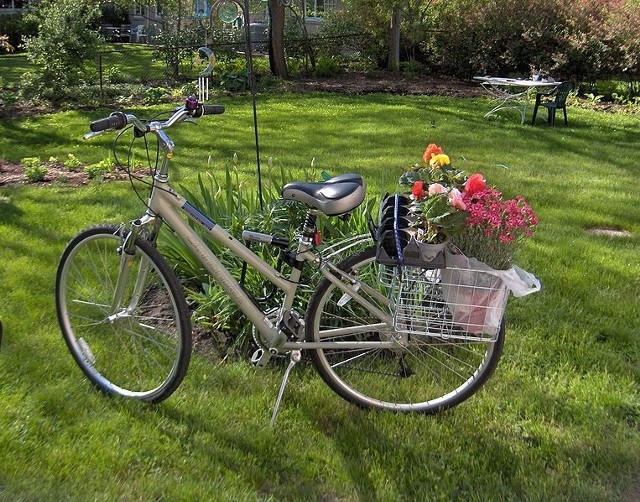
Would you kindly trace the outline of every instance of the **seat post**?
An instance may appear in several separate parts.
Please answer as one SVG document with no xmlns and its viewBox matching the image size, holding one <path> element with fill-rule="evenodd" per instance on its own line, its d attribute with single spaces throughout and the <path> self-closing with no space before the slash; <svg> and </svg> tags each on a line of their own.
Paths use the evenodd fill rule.
<svg viewBox="0 0 640 502">
<path fill-rule="evenodd" d="M 316 224 L 318 211 L 314 209 L 309 209 L 306 215 L 304 222 L 302 226 L 302 237 L 307 238 L 312 240 L 314 238 L 317 228 Z"/>
</svg>

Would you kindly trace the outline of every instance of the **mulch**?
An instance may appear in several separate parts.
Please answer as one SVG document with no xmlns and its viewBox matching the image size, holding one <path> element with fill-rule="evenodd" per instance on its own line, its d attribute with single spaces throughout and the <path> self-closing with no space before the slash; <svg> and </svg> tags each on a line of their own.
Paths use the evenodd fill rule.
<svg viewBox="0 0 640 502">
<path fill-rule="evenodd" d="M 403 95 L 436 95 L 454 97 L 476 97 L 483 96 L 483 89 L 476 83 L 443 77 L 423 76 L 407 76 L 401 73 L 379 71 L 370 73 L 351 73 L 330 78 L 315 78 L 297 79 L 286 83 L 287 88 L 294 92 L 311 92 L 315 91 L 330 92 L 345 94 L 356 94 L 385 93 Z"/>
<path fill-rule="evenodd" d="M 29 181 L 25 175 L 25 169 L 19 164 L 8 162 L 0 157 L 0 187 L 28 184 L 32 186 L 48 186 L 57 183 L 62 186 L 71 187 L 78 187 L 86 185 L 93 181 L 82 169 L 76 170 L 71 170 L 61 165 L 46 163 L 47 172 L 43 180 L 35 182 Z M 122 181 L 130 179 L 127 172 L 121 168 L 117 168 L 112 171 L 104 174 L 100 177 L 102 181 Z M 147 172 L 135 173 L 145 175 Z"/>
</svg>

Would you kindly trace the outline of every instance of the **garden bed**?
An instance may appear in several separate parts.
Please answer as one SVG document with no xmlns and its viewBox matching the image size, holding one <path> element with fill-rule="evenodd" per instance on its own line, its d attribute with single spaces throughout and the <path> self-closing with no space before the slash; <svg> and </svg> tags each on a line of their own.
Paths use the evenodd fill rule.
<svg viewBox="0 0 640 502">
<path fill-rule="evenodd" d="M 313 91 L 334 92 L 348 94 L 387 93 L 409 95 L 436 95 L 454 97 L 480 97 L 484 95 L 483 90 L 480 86 L 472 82 L 450 78 L 430 76 L 408 76 L 403 73 L 384 71 L 377 71 L 368 73 L 347 73 L 333 77 L 323 78 L 303 78 L 287 81 L 285 85 L 290 90 L 294 92 L 306 92 Z"/>
<path fill-rule="evenodd" d="M 19 164 L 8 162 L 0 158 L 0 187 L 25 184 L 27 183 L 36 186 L 46 186 L 56 183 L 67 186 L 73 187 L 77 187 L 89 184 L 90 182 L 98 179 L 81 170 L 72 170 L 60 165 L 47 164 L 47 171 L 42 180 L 33 182 L 29 181 L 25 173 L 25 168 Z M 99 178 L 104 181 L 121 181 L 130 179 L 127 173 L 124 169 L 116 168 L 113 171 L 102 174 Z M 137 175 L 143 175 L 148 174 L 146 170 L 134 173 Z"/>
</svg>

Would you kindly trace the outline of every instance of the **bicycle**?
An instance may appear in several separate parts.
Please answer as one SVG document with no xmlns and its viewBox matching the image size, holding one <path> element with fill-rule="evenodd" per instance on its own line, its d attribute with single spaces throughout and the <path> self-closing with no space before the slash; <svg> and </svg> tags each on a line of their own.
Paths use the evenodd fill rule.
<svg viewBox="0 0 640 502">
<path fill-rule="evenodd" d="M 395 330 L 392 309 L 391 283 L 380 278 L 390 267 L 382 267 L 376 259 L 376 245 L 369 245 L 336 264 L 317 248 L 317 217 L 322 214 L 332 217 L 348 214 L 361 204 L 365 196 L 365 180 L 358 174 L 343 174 L 321 182 L 293 182 L 282 187 L 282 199 L 306 205 L 306 215 L 296 244 L 292 247 L 287 239 L 248 230 L 244 231 L 242 243 L 169 186 L 169 167 L 175 145 L 165 131 L 180 122 L 225 112 L 222 106 L 200 104 L 192 97 L 166 120 L 145 122 L 132 114 L 117 112 L 91 123 L 87 137 L 131 127 L 136 138 L 154 134 L 163 153 L 152 180 L 146 212 L 127 226 L 99 225 L 84 230 L 71 240 L 61 255 L 56 279 L 56 304 L 60 327 L 71 354 L 88 379 L 105 393 L 157 403 L 172 395 L 185 376 L 191 355 L 191 318 L 180 282 L 155 245 L 163 222 L 186 244 L 254 326 L 260 346 L 251 359 L 256 366 L 263 367 L 276 355 L 289 355 L 291 361 L 285 373 L 274 413 L 274 419 L 289 372 L 305 350 L 324 382 L 341 397 L 361 407 L 406 412 L 433 413 L 458 404 L 476 392 L 492 373 L 501 355 L 504 338 L 503 326 L 495 339 L 463 339 L 436 332 L 423 336 Z M 256 270 L 282 293 L 281 304 L 265 309 L 248 293 L 184 219 L 181 213 L 208 232 L 210 237 Z M 322 276 L 309 300 L 304 318 L 293 309 L 304 266 L 314 266 Z M 289 273 L 280 272 L 248 248 L 252 241 L 276 248 Z"/>
</svg>

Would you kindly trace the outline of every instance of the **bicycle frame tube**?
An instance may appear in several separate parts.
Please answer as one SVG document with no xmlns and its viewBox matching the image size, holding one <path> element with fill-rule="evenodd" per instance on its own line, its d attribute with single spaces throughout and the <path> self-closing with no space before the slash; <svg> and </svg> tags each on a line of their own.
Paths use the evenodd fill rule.
<svg viewBox="0 0 640 502">
<path fill-rule="evenodd" d="M 190 203 L 164 182 L 157 180 L 149 202 L 149 207 L 152 212 L 162 218 L 177 235 L 194 253 L 208 272 L 231 298 L 238 307 L 267 340 L 271 340 L 270 348 L 298 349 L 309 348 L 398 348 L 400 341 L 396 340 L 373 342 L 297 342 L 287 341 L 286 336 L 278 327 L 278 323 L 272 323 L 254 303 L 231 274 L 209 248 L 180 215 L 180 210 L 205 229 L 212 238 L 254 268 L 266 279 L 272 283 L 285 294 L 283 310 L 291 309 L 301 273 L 299 269 L 293 268 L 290 277 L 285 277 Z M 350 285 L 343 283 L 322 265 L 320 271 L 352 298 L 380 318 L 381 323 L 361 328 L 362 331 L 379 329 L 391 325 L 391 317 L 383 312 L 357 294 L 357 289 Z M 315 255 L 307 250 L 299 250 L 299 258 L 308 261 L 316 261 Z"/>
</svg>

